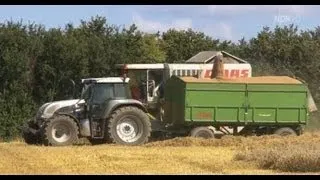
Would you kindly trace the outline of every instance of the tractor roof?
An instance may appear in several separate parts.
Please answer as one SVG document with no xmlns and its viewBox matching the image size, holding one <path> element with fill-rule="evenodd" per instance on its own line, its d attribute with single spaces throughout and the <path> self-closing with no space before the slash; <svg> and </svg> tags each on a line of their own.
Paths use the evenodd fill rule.
<svg viewBox="0 0 320 180">
<path fill-rule="evenodd" d="M 98 83 L 127 83 L 129 82 L 129 78 L 125 78 L 125 79 L 121 77 L 106 77 L 104 78 L 90 78 L 82 79 L 82 83 L 93 83 L 91 82 Z"/>
</svg>

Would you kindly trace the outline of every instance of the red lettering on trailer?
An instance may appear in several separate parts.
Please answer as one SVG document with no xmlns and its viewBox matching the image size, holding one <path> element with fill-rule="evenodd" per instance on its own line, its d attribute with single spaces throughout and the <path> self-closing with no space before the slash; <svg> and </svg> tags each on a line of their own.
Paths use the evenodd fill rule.
<svg viewBox="0 0 320 180">
<path fill-rule="evenodd" d="M 225 69 L 224 74 L 225 77 L 230 78 L 248 77 L 249 75 L 249 70 L 247 69 L 240 70 L 238 69 Z M 211 76 L 212 70 L 205 70 L 204 77 L 205 78 L 210 78 Z"/>
<path fill-rule="evenodd" d="M 245 69 L 241 71 L 241 77 L 248 77 L 249 75 L 249 70 Z"/>
<path fill-rule="evenodd" d="M 212 71 L 210 70 L 206 70 L 204 76 L 206 78 L 210 78 L 211 76 Z"/>
<path fill-rule="evenodd" d="M 240 77 L 240 73 L 238 69 L 234 69 L 232 70 L 231 71 L 229 76 L 232 78 L 233 77 Z"/>
</svg>

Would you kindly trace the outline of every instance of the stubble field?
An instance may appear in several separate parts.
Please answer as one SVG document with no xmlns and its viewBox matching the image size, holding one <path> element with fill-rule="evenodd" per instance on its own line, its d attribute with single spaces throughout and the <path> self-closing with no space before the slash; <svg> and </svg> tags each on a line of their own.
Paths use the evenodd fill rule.
<svg viewBox="0 0 320 180">
<path fill-rule="evenodd" d="M 114 145 L 97 145 L 93 146 L 83 141 L 73 146 L 65 147 L 51 147 L 26 145 L 24 142 L 18 141 L 7 143 L 4 142 L 0 143 L 0 174 L 320 174 L 320 132 L 308 132 L 303 135 L 298 137 L 294 136 L 290 137 L 266 136 L 256 137 L 244 137 L 226 136 L 221 139 L 210 139 L 210 140 L 190 138 L 179 138 L 163 141 L 151 142 L 142 146 L 131 147 Z"/>
</svg>

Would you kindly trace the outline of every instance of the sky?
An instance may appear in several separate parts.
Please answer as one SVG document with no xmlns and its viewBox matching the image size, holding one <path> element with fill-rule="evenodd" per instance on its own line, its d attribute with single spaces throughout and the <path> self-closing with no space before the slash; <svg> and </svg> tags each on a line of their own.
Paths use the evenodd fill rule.
<svg viewBox="0 0 320 180">
<path fill-rule="evenodd" d="M 0 5 L 0 22 L 2 23 L 11 19 L 15 21 L 23 20 L 24 23 L 32 22 L 45 25 L 46 28 L 59 27 L 64 27 L 68 22 L 78 26 L 81 20 L 89 20 L 93 16 L 99 15 L 107 18 L 108 23 L 119 25 L 128 26 L 135 23 L 139 29 L 145 32 L 163 32 L 171 28 L 179 30 L 184 30 L 191 28 L 196 31 L 200 31 L 216 39 L 229 40 L 236 42 L 243 37 L 247 39 L 254 37 L 265 26 L 274 27 L 277 25 L 282 26 L 294 23 L 302 30 L 311 29 L 319 25 L 318 17 L 320 16 L 320 5 L 223 5 L 90 5 L 50 5 L 31 5 L 27 6 L 17 5 Z"/>
</svg>

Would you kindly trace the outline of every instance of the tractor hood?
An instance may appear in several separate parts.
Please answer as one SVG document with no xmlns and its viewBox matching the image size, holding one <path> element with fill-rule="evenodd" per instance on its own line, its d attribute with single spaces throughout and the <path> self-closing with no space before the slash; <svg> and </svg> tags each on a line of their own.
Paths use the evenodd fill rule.
<svg viewBox="0 0 320 180">
<path fill-rule="evenodd" d="M 58 110 L 62 108 L 71 106 L 75 105 L 77 107 L 78 104 L 81 104 L 85 102 L 83 99 L 74 99 L 70 100 L 55 101 L 47 103 L 46 103 L 42 106 L 40 108 L 38 112 L 37 117 L 40 117 L 45 119 L 49 118 Z"/>
</svg>

